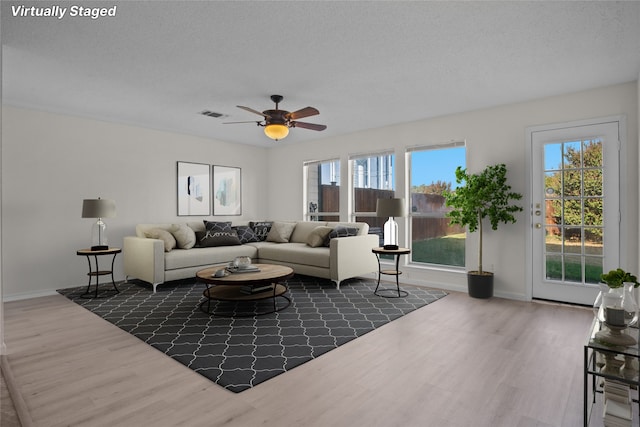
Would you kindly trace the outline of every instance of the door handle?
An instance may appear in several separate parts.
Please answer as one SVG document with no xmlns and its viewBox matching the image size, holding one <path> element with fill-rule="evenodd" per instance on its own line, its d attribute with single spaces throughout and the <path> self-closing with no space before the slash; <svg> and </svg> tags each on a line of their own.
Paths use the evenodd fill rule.
<svg viewBox="0 0 640 427">
<path fill-rule="evenodd" d="M 540 229 L 542 227 L 540 223 L 536 223 L 535 226 L 535 228 Z"/>
</svg>

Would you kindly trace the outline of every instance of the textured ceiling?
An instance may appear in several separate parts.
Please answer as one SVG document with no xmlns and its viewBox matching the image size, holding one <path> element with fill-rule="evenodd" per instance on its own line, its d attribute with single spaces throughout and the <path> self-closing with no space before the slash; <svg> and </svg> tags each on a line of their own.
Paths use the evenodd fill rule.
<svg viewBox="0 0 640 427">
<path fill-rule="evenodd" d="M 255 124 L 222 124 L 226 121 L 259 120 L 258 116 L 235 107 L 240 104 L 260 111 L 273 108 L 269 94 L 284 95 L 280 108 L 292 111 L 309 105 L 320 109 L 320 115 L 302 120 L 329 126 L 323 133 L 295 128 L 281 144 L 309 141 L 366 129 L 636 80 L 640 71 L 640 2 L 417 2 L 308 2 L 262 1 L 224 2 L 204 1 L 18 2 L 2 0 L 3 104 L 47 110 L 261 146 L 274 145 Z M 13 17 L 12 5 L 68 7 L 74 5 L 117 7 L 117 16 L 96 19 L 66 16 L 62 18 Z M 229 116 L 218 120 L 197 114 L 206 109 Z"/>
</svg>

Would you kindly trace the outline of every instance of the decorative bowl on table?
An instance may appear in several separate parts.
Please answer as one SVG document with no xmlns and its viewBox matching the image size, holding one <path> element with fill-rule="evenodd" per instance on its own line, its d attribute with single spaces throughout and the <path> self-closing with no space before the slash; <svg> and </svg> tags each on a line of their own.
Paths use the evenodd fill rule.
<svg viewBox="0 0 640 427">
<path fill-rule="evenodd" d="M 234 259 L 231 266 L 239 270 L 245 269 L 251 266 L 252 262 L 251 257 L 247 256 L 239 256 Z"/>
</svg>

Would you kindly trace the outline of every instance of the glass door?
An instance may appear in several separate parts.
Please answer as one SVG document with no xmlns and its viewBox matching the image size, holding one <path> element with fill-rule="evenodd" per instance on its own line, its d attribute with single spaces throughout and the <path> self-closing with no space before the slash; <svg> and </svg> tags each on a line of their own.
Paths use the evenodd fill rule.
<svg viewBox="0 0 640 427">
<path fill-rule="evenodd" d="M 618 121 L 535 131 L 530 132 L 532 148 L 532 265 L 532 297 L 557 301 L 591 305 L 596 297 L 601 273 L 617 266 L 619 257 L 619 162 Z"/>
</svg>

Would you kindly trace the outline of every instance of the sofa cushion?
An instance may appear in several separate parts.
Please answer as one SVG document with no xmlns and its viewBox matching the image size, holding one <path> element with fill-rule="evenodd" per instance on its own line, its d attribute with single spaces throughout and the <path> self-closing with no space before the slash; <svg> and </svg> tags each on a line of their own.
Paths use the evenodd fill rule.
<svg viewBox="0 0 640 427">
<path fill-rule="evenodd" d="M 311 247 L 318 247 L 323 246 L 330 232 L 333 231 L 333 228 L 326 226 L 317 226 L 309 235 L 306 241 L 307 245 Z"/>
<path fill-rule="evenodd" d="M 274 222 L 271 227 L 267 235 L 266 241 L 280 243 L 288 243 L 292 233 L 297 223 L 291 222 Z"/>
<path fill-rule="evenodd" d="M 252 258 L 257 258 L 257 252 L 256 248 L 249 245 L 240 245 L 236 246 L 194 248 L 187 250 L 177 249 L 165 254 L 165 270 L 171 270 L 196 267 L 201 268 L 213 265 L 231 262 L 236 256 L 248 256 Z"/>
<path fill-rule="evenodd" d="M 268 233 L 272 226 L 272 222 L 268 221 L 263 221 L 255 222 L 251 221 L 253 222 L 249 222 L 249 225 L 253 230 L 256 235 L 260 241 L 265 241 Z"/>
<path fill-rule="evenodd" d="M 250 226 L 235 226 L 231 228 L 236 231 L 239 239 L 242 244 L 254 242 L 259 242 L 260 240 L 253 230 Z"/>
<path fill-rule="evenodd" d="M 334 238 L 357 236 L 359 231 L 356 227 L 350 227 L 346 226 L 338 225 L 330 232 L 325 240 L 325 246 L 330 246 L 330 240 Z"/>
<path fill-rule="evenodd" d="M 218 231 L 210 230 L 202 231 L 195 232 L 199 247 L 205 247 L 228 246 L 241 245 L 241 243 L 236 232 L 230 229 L 229 231 Z"/>
<path fill-rule="evenodd" d="M 183 249 L 189 249 L 195 246 L 196 238 L 194 230 L 185 224 L 173 224 L 170 230 L 171 233 L 175 239 L 177 244 L 177 247 Z"/>
<path fill-rule="evenodd" d="M 169 232 L 165 230 L 158 228 L 154 228 L 144 232 L 147 238 L 158 239 L 162 240 L 164 244 L 164 248 L 165 252 L 169 252 L 176 247 L 176 241 L 173 235 Z"/>
<path fill-rule="evenodd" d="M 265 242 L 265 244 L 260 244 L 259 251 L 260 262 L 265 262 L 274 261 L 293 264 L 307 265 L 325 268 L 329 268 L 330 264 L 330 249 L 326 247 L 311 248 L 305 243 L 273 243 Z"/>
</svg>

